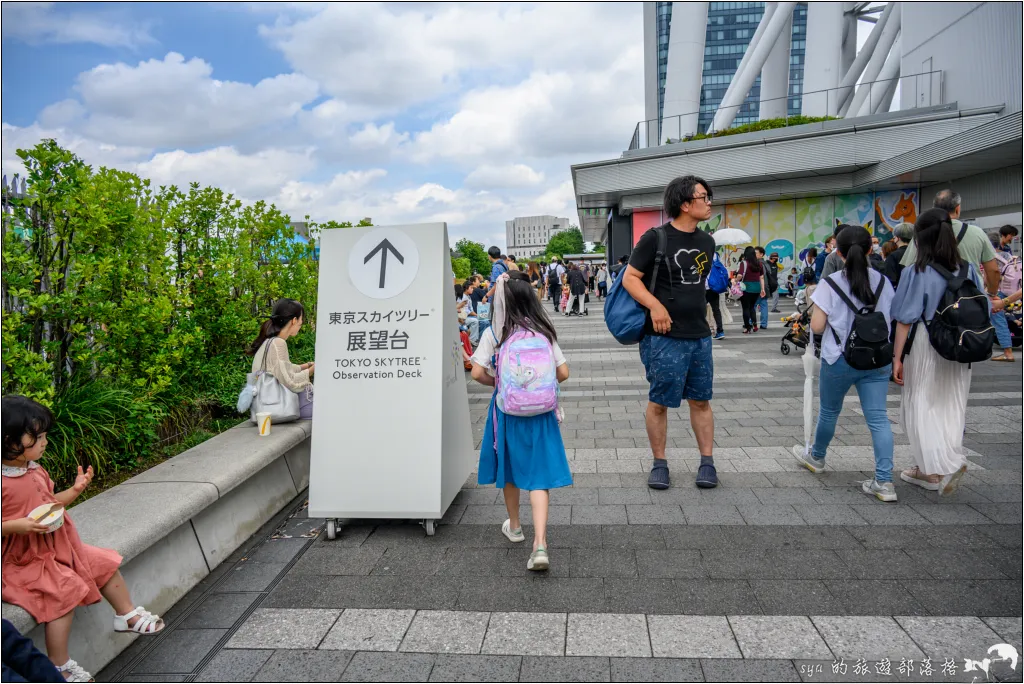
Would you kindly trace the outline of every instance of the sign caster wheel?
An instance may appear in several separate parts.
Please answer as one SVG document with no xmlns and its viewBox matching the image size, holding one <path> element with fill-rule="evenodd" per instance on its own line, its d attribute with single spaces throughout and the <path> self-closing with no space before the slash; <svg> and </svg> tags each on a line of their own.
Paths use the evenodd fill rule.
<svg viewBox="0 0 1024 684">
<path fill-rule="evenodd" d="M 334 519 L 329 519 L 326 524 L 326 533 L 327 539 L 332 540 L 336 539 L 338 531 L 337 527 L 337 521 Z"/>
<path fill-rule="evenodd" d="M 425 519 L 422 524 L 425 530 L 427 536 L 434 536 L 436 531 L 435 526 L 435 520 L 429 519 Z"/>
</svg>

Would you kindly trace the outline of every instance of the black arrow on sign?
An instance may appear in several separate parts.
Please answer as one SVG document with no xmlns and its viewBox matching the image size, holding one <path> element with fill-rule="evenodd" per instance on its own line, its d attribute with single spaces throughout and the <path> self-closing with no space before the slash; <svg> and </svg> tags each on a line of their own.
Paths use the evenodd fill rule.
<svg viewBox="0 0 1024 684">
<path fill-rule="evenodd" d="M 385 288 L 387 256 L 389 250 L 394 255 L 400 263 L 404 264 L 404 258 L 385 237 L 364 259 L 364 264 L 368 262 L 379 252 L 381 253 L 381 262 L 379 284 L 380 289 Z"/>
</svg>

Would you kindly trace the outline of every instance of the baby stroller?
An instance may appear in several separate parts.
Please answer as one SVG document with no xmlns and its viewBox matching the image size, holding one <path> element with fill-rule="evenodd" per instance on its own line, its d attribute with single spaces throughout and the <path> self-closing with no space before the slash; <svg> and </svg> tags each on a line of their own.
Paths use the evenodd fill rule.
<svg viewBox="0 0 1024 684">
<path fill-rule="evenodd" d="M 787 331 L 781 342 L 781 351 L 783 355 L 789 355 L 791 351 L 790 343 L 800 349 L 805 349 L 810 340 L 810 307 L 801 307 L 793 315 L 782 318 L 782 322 L 787 324 Z"/>
</svg>

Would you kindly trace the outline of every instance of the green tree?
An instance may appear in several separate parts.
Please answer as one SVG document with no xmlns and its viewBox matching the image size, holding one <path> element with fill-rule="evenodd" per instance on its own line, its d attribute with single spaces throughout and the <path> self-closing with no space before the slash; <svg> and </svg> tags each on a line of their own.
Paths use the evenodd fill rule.
<svg viewBox="0 0 1024 684">
<path fill-rule="evenodd" d="M 588 250 L 588 253 L 606 253 L 606 246 L 600 242 L 594 242 L 592 249 Z"/>
<path fill-rule="evenodd" d="M 455 276 L 458 280 L 464 280 L 472 274 L 472 266 L 470 261 L 467 257 L 451 258 L 452 269 Z"/>
<path fill-rule="evenodd" d="M 568 229 L 557 233 L 550 238 L 545 250 L 545 256 L 549 257 L 553 256 L 562 257 L 567 254 L 580 254 L 584 253 L 584 245 L 583 236 L 579 228 L 573 224 Z"/>
<path fill-rule="evenodd" d="M 467 238 L 462 238 L 456 242 L 455 249 L 462 257 L 469 259 L 473 272 L 479 273 L 485 275 L 490 273 L 491 263 L 486 251 L 483 245 L 472 241 Z"/>
</svg>

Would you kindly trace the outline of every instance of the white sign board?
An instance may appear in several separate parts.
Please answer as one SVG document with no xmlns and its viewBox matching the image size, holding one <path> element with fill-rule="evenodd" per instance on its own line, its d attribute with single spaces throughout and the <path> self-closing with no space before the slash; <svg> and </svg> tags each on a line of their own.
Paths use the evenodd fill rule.
<svg viewBox="0 0 1024 684">
<path fill-rule="evenodd" d="M 316 365 L 309 501 L 310 517 L 440 519 L 472 470 L 475 460 L 451 271 L 446 224 L 431 224 L 327 230 L 321 235 L 316 340 Z"/>
</svg>

